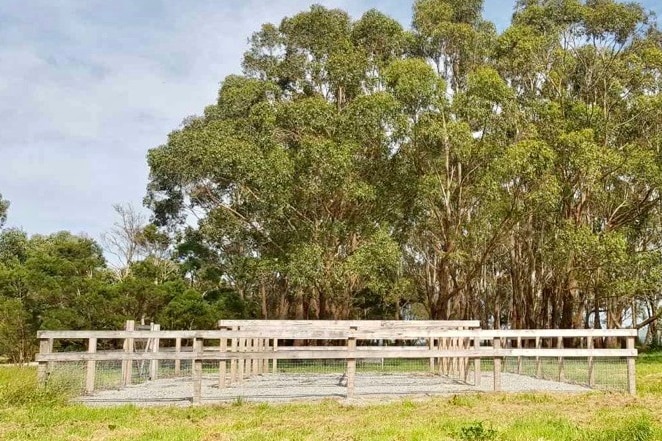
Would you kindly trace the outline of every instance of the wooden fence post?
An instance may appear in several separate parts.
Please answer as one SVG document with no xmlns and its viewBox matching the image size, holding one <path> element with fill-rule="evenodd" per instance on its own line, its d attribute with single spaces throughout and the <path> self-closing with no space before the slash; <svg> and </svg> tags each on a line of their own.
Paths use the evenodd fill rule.
<svg viewBox="0 0 662 441">
<path fill-rule="evenodd" d="M 628 388 L 628 393 L 632 395 L 636 395 L 636 370 L 635 363 L 636 357 L 628 356 L 627 359 L 627 366 Z M 626 349 L 635 349 L 635 336 L 628 336 L 626 343 Z"/>
<path fill-rule="evenodd" d="M 203 341 L 201 338 L 193 338 L 193 350 L 197 355 L 193 362 L 193 367 L 192 371 L 193 379 L 193 390 L 192 403 L 197 404 L 201 403 L 202 375 L 202 363 Z"/>
<path fill-rule="evenodd" d="M 558 357 L 558 381 L 561 382 L 565 381 L 564 365 L 564 361 L 563 357 Z M 557 349 L 563 349 L 564 345 L 563 344 L 563 337 L 558 337 L 557 340 Z"/>
<path fill-rule="evenodd" d="M 434 374 L 435 368 L 435 361 L 434 357 L 430 357 L 429 360 L 429 364 L 430 372 Z M 430 351 L 434 349 L 434 338 L 430 337 L 432 338 L 428 338 L 428 348 Z"/>
<path fill-rule="evenodd" d="M 260 359 L 258 358 L 254 355 L 252 359 L 252 372 L 253 376 L 257 376 L 260 372 L 259 371 Z M 251 350 L 254 352 L 259 352 L 260 350 L 260 339 L 256 338 L 252 338 L 252 346 Z"/>
<path fill-rule="evenodd" d="M 481 386 L 481 379 L 482 375 L 481 370 L 481 360 L 480 356 L 474 358 L 474 382 L 475 386 Z M 474 348 L 476 351 L 480 351 L 480 346 L 481 342 L 480 337 L 474 337 Z"/>
<path fill-rule="evenodd" d="M 466 368 L 465 357 L 460 357 L 462 358 L 458 358 L 459 377 L 461 381 L 465 381 L 466 379 Z M 461 351 L 465 349 L 465 339 L 465 337 L 458 338 L 458 346 Z"/>
<path fill-rule="evenodd" d="M 590 356 L 588 358 L 588 383 L 589 387 L 594 387 L 595 385 L 594 359 L 594 357 Z M 592 336 L 587 336 L 587 349 L 591 350 L 594 349 L 594 340 Z"/>
<path fill-rule="evenodd" d="M 89 394 L 94 392 L 95 384 L 96 365 L 96 361 L 90 360 L 87 363 L 86 375 L 85 386 L 85 391 Z M 97 338 L 92 337 L 88 339 L 88 353 L 96 353 L 97 349 Z"/>
<path fill-rule="evenodd" d="M 153 381 L 158 378 L 159 360 L 153 359 L 150 363 L 150 379 Z M 152 339 L 152 353 L 159 353 L 160 340 L 157 336 Z M 160 331 L 160 324 L 156 324 L 152 323 L 149 330 L 156 332 Z"/>
<path fill-rule="evenodd" d="M 179 376 L 181 369 L 181 361 L 180 359 L 176 359 L 174 365 L 174 370 L 175 376 Z M 181 338 L 177 337 L 175 341 L 175 353 L 178 354 L 181 352 Z"/>
<path fill-rule="evenodd" d="M 347 339 L 347 348 L 349 353 L 350 353 L 347 359 L 347 398 L 353 398 L 355 389 L 356 357 L 355 359 L 356 342 L 356 338 L 352 336 Z M 350 327 L 350 330 L 357 330 L 357 327 Z"/>
<path fill-rule="evenodd" d="M 465 383 L 468 382 L 468 379 L 470 367 L 470 358 L 466 357 L 463 359 L 464 369 L 464 376 L 463 380 Z M 471 339 L 470 337 L 466 337 L 464 338 L 463 347 L 465 349 L 469 349 L 471 346 Z M 463 329 L 467 329 L 469 328 L 465 328 Z"/>
<path fill-rule="evenodd" d="M 37 374 L 38 382 L 40 386 L 45 386 L 49 373 L 49 362 L 39 361 L 38 364 Z M 49 343 L 49 339 L 40 339 L 39 345 L 40 349 L 40 355 L 47 355 L 51 353 L 51 344 Z"/>
<path fill-rule="evenodd" d="M 444 375 L 448 376 L 449 374 L 449 358 L 448 356 L 444 356 L 443 358 L 442 356 L 442 370 Z M 449 343 L 448 345 L 449 340 L 448 337 L 443 337 L 441 347 L 444 351 L 449 349 Z"/>
<path fill-rule="evenodd" d="M 493 380 L 494 378 L 493 386 L 493 390 L 496 392 L 501 391 L 501 357 L 495 354 L 493 361 Z M 501 341 L 498 337 L 493 339 L 493 349 L 498 351 L 501 347 Z"/>
<path fill-rule="evenodd" d="M 130 385 L 132 381 L 133 360 L 131 358 L 134 351 L 134 339 L 131 337 L 126 337 L 124 340 L 124 346 L 123 346 L 125 354 L 130 354 L 128 359 L 123 360 L 122 365 L 122 386 Z M 125 331 L 134 331 L 135 327 L 135 321 L 131 320 L 126 320 Z"/>
<path fill-rule="evenodd" d="M 49 340 L 48 338 L 48 353 L 53 353 L 54 347 L 54 339 L 50 338 Z M 48 365 L 48 372 L 52 372 L 55 366 L 54 365 L 55 362 L 49 362 Z"/>
<path fill-rule="evenodd" d="M 222 359 L 219 363 L 219 388 L 226 388 L 226 381 L 227 361 Z M 220 339 L 219 348 L 221 353 L 223 354 L 227 353 L 227 338 L 224 337 Z"/>
<path fill-rule="evenodd" d="M 519 356 L 517 358 L 517 374 L 521 374 L 522 368 L 522 358 L 523 357 Z M 521 336 L 519 337 L 517 337 L 517 348 L 520 349 L 522 348 L 522 340 Z"/>
<path fill-rule="evenodd" d="M 269 359 L 267 358 L 263 358 L 262 361 L 262 372 L 264 373 L 268 373 L 269 371 Z M 263 349 L 265 352 L 269 352 L 270 348 L 270 339 L 263 339 L 264 346 Z"/>
<path fill-rule="evenodd" d="M 245 370 L 246 361 L 243 357 L 237 360 L 238 382 L 243 382 Z M 245 338 L 238 338 L 238 352 L 245 352 L 245 347 L 247 339 Z"/>
<path fill-rule="evenodd" d="M 542 368 L 541 359 L 538 355 L 535 358 L 535 365 L 536 371 L 535 375 L 537 379 L 542 377 Z M 535 341 L 535 345 L 536 349 L 541 349 L 542 347 L 542 342 L 541 337 L 537 336 L 536 335 Z"/>
<path fill-rule="evenodd" d="M 272 371 L 275 375 L 277 372 L 277 366 L 278 362 L 277 358 L 273 358 L 272 361 Z M 273 340 L 273 351 L 276 352 L 278 348 L 278 340 L 279 339 L 275 338 Z"/>
<path fill-rule="evenodd" d="M 233 358 L 233 359 L 230 360 L 230 371 L 229 384 L 233 384 L 231 383 L 237 381 L 237 360 Z M 230 352 L 236 352 L 237 350 L 237 340 L 236 338 L 232 338 L 231 340 L 230 338 Z"/>
</svg>

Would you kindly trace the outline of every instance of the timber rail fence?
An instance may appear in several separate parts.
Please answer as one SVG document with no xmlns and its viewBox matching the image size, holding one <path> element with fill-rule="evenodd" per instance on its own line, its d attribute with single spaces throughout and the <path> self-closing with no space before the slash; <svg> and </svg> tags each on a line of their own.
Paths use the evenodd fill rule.
<svg viewBox="0 0 662 441">
<path fill-rule="evenodd" d="M 625 362 L 624 382 L 628 393 L 635 394 L 636 329 L 603 330 L 595 329 L 503 330 L 481 330 L 477 321 L 297 321 L 221 320 L 218 330 L 184 331 L 160 331 L 157 325 L 148 330 L 136 330 L 132 321 L 124 331 L 39 331 L 40 351 L 36 357 L 39 382 L 45 384 L 57 363 L 76 363 L 84 365 L 84 391 L 90 395 L 95 389 L 98 363 L 111 362 L 117 366 L 121 386 L 128 386 L 135 380 L 136 364 L 144 366 L 150 380 L 156 380 L 161 374 L 160 362 L 174 367 L 174 375 L 182 376 L 182 363 L 191 364 L 190 374 L 192 381 L 192 402 L 199 403 L 202 399 L 203 362 L 213 364 L 215 377 L 219 388 L 230 388 L 254 376 L 282 372 L 279 363 L 309 360 L 343 362 L 346 381 L 346 397 L 354 397 L 357 360 L 425 360 L 430 372 L 479 386 L 483 372 L 492 371 L 494 392 L 502 390 L 502 371 L 542 378 L 544 368 L 547 376 L 552 365 L 554 381 L 580 381 L 589 387 L 596 386 L 596 367 L 601 360 L 616 360 Z M 59 352 L 54 350 L 58 339 L 86 344 L 87 351 Z M 582 360 L 582 369 L 572 368 L 571 360 Z M 400 345 L 384 346 L 384 342 L 395 342 Z M 98 349 L 120 347 L 123 349 Z"/>
</svg>

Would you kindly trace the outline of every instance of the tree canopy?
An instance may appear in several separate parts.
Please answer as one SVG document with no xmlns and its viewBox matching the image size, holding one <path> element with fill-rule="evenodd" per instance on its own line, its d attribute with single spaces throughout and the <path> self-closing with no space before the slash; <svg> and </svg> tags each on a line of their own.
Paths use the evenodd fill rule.
<svg viewBox="0 0 662 441">
<path fill-rule="evenodd" d="M 158 226 L 180 233 L 189 245 L 188 258 L 199 262 L 192 272 L 211 267 L 242 296 L 259 304 L 261 317 L 334 318 L 423 315 L 433 318 L 480 318 L 488 326 L 539 327 L 575 327 L 608 325 L 614 327 L 656 312 L 658 301 L 661 162 L 660 149 L 662 38 L 653 18 L 641 5 L 607 0 L 518 1 L 509 27 L 501 33 L 482 16 L 482 1 L 418 0 L 413 3 L 413 25 L 409 30 L 379 11 L 371 10 L 355 21 L 345 12 L 316 5 L 277 24 L 268 23 L 252 36 L 243 60 L 244 74 L 225 77 L 215 103 L 171 133 L 166 144 L 149 151 L 150 181 L 146 201 Z M 194 227 L 185 219 L 199 219 Z"/>
</svg>

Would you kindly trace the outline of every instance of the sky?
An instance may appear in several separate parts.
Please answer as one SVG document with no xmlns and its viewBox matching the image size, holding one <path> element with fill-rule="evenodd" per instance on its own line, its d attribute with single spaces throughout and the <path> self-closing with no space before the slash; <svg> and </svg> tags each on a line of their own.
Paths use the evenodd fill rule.
<svg viewBox="0 0 662 441">
<path fill-rule="evenodd" d="M 279 23 L 282 18 L 307 9 L 313 3 L 342 8 L 358 19 L 367 9 L 377 8 L 409 27 L 411 20 L 411 0 L 318 0 L 313 2 L 298 0 L 201 0 L 193 1 L 167 0 L 0 0 L 0 194 L 11 202 L 7 226 L 21 228 L 30 233 L 46 234 L 63 230 L 85 234 L 96 239 L 111 228 L 115 219 L 112 204 L 129 203 L 140 208 L 148 179 L 146 151 L 165 142 L 169 132 L 177 128 L 185 117 L 202 113 L 204 107 L 215 101 L 220 82 L 226 75 L 241 73 L 241 56 L 248 46 L 247 38 L 265 22 Z M 486 0 L 484 15 L 501 29 L 508 25 L 514 0 Z M 662 7 L 656 0 L 647 0 L 644 5 L 660 14 Z"/>
</svg>

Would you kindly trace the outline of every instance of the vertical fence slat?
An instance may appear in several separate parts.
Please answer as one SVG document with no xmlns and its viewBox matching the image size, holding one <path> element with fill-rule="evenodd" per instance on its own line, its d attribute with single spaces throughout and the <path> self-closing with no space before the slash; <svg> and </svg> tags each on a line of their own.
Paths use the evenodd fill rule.
<svg viewBox="0 0 662 441">
<path fill-rule="evenodd" d="M 246 359 L 240 358 L 237 362 L 237 380 L 240 382 L 244 380 L 244 376 L 246 373 L 245 366 L 246 368 Z M 246 338 L 241 338 L 237 340 L 237 352 L 245 352 L 246 344 Z"/>
<path fill-rule="evenodd" d="M 496 356 L 493 360 L 493 390 L 496 392 L 501 391 L 501 357 Z M 500 338 L 493 338 L 493 347 L 496 351 L 501 348 L 501 342 Z"/>
<path fill-rule="evenodd" d="M 239 382 L 238 364 L 239 360 L 233 359 L 230 362 L 230 374 L 231 382 Z M 238 352 L 238 338 L 232 338 L 230 344 L 232 352 Z M 239 328 L 235 326 L 231 329 L 236 331 Z"/>
<path fill-rule="evenodd" d="M 353 398 L 355 390 L 355 384 L 356 362 L 355 354 L 356 346 L 356 337 L 351 337 L 347 339 L 347 348 L 350 353 L 349 357 L 347 359 L 347 398 Z M 349 329 L 355 330 L 358 328 L 352 327 Z"/>
<path fill-rule="evenodd" d="M 429 361 L 429 368 L 431 373 L 435 373 L 435 358 L 430 356 Z M 428 349 L 433 351 L 434 347 L 434 338 L 428 338 Z"/>
<path fill-rule="evenodd" d="M 558 381 L 560 382 L 564 382 L 565 380 L 564 361 L 563 357 L 558 357 Z M 557 340 L 557 349 L 563 349 L 564 346 L 562 337 L 558 337 Z"/>
<path fill-rule="evenodd" d="M 132 381 L 133 360 L 131 358 L 122 361 L 122 386 L 130 385 Z M 124 343 L 123 347 L 125 353 L 129 354 L 133 354 L 134 350 L 134 338 L 128 337 L 124 339 Z M 134 331 L 135 327 L 135 321 L 131 320 L 126 320 L 125 331 Z"/>
<path fill-rule="evenodd" d="M 159 360 L 154 359 L 150 361 L 150 380 L 154 381 L 158 378 Z M 152 345 L 151 345 L 153 353 L 159 353 L 160 340 L 157 336 L 152 339 Z M 152 323 L 151 326 L 151 330 L 156 332 L 160 331 L 160 325 Z"/>
<path fill-rule="evenodd" d="M 277 373 L 277 367 L 278 361 L 275 357 L 272 361 L 272 371 L 274 374 Z M 278 348 L 278 339 L 273 339 L 273 351 L 276 352 Z"/>
<path fill-rule="evenodd" d="M 221 360 L 219 363 L 219 388 L 226 388 L 227 361 L 226 360 Z M 221 338 L 219 344 L 219 349 L 221 353 L 227 353 L 227 338 Z"/>
<path fill-rule="evenodd" d="M 594 359 L 594 357 L 590 356 L 588 358 L 588 383 L 589 387 L 594 387 L 595 385 Z M 587 339 L 587 349 L 591 350 L 594 349 L 594 339 L 590 335 Z"/>
<path fill-rule="evenodd" d="M 203 341 L 201 338 L 193 338 L 193 350 L 197 355 L 193 362 L 193 367 L 192 371 L 193 379 L 193 390 L 192 403 L 197 404 L 201 403 L 202 379 L 202 363 Z"/>
<path fill-rule="evenodd" d="M 90 394 L 94 392 L 95 387 L 96 361 L 91 360 L 87 362 L 86 372 L 85 389 L 86 393 Z M 97 349 L 97 338 L 92 337 L 88 339 L 88 353 L 96 353 Z"/>
<path fill-rule="evenodd" d="M 175 376 L 179 376 L 180 375 L 181 367 L 181 361 L 180 359 L 176 359 L 174 363 L 174 372 Z M 175 351 L 178 355 L 181 351 L 181 338 L 176 338 L 175 343 Z"/>
<path fill-rule="evenodd" d="M 52 339 L 48 339 L 48 352 L 51 353 L 53 352 L 54 348 L 54 339 L 50 338 Z M 48 372 L 52 372 L 54 368 L 54 362 L 49 362 L 48 365 Z"/>
<path fill-rule="evenodd" d="M 481 375 L 482 377 L 481 368 L 481 360 L 479 356 L 474 359 L 474 383 L 477 388 L 481 385 Z M 474 348 L 476 351 L 480 351 L 480 347 L 481 341 L 479 337 L 474 337 Z"/>
<path fill-rule="evenodd" d="M 519 356 L 517 358 L 517 374 L 521 374 L 522 370 L 522 358 L 523 357 Z M 522 339 L 521 337 L 517 337 L 517 348 L 520 349 L 522 348 Z"/>
<path fill-rule="evenodd" d="M 636 357 L 629 356 L 631 357 L 627 357 L 627 368 L 628 386 L 627 384 L 628 393 L 632 395 L 636 395 L 636 374 L 635 370 L 636 368 L 635 363 Z M 635 349 L 635 337 L 627 337 L 626 344 L 626 349 Z"/>
<path fill-rule="evenodd" d="M 535 375 L 537 379 L 542 377 L 542 368 L 541 359 L 538 355 L 535 358 L 535 367 L 536 371 Z M 535 345 L 536 349 L 541 349 L 542 347 L 542 341 L 540 337 L 536 336 L 535 341 Z"/>
<path fill-rule="evenodd" d="M 49 362 L 40 361 L 38 362 L 37 375 L 38 383 L 43 387 L 46 383 L 49 372 Z M 39 344 L 40 351 L 40 355 L 47 355 L 51 353 L 51 346 L 48 339 L 40 339 Z"/>
<path fill-rule="evenodd" d="M 259 358 L 252 357 L 252 372 L 253 376 L 257 376 L 259 373 Z M 252 341 L 252 346 L 251 350 L 254 352 L 259 352 L 260 348 L 259 344 L 261 340 L 257 338 L 253 338 Z"/>
</svg>

